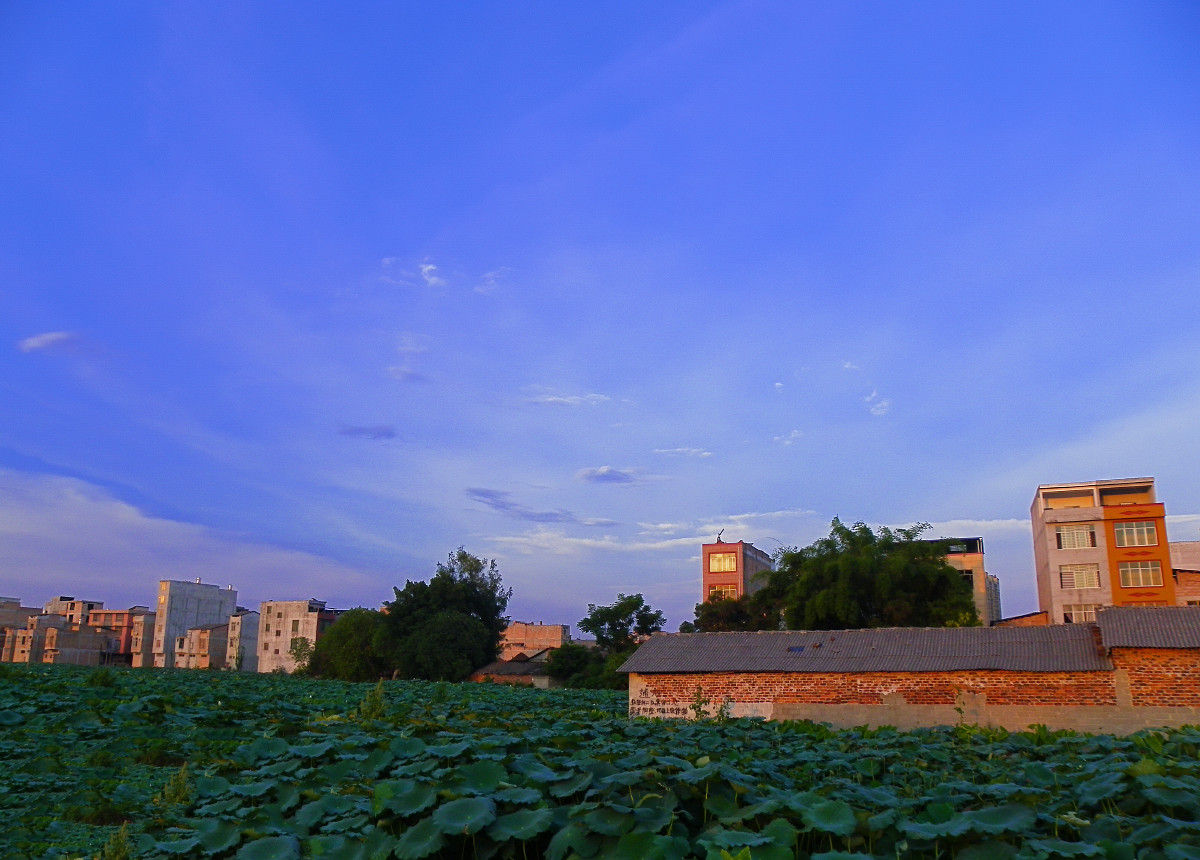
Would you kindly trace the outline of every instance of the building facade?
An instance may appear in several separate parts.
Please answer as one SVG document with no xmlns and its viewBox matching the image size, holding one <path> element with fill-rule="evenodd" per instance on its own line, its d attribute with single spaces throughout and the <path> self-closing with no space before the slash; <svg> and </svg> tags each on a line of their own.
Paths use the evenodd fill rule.
<svg viewBox="0 0 1200 860">
<path fill-rule="evenodd" d="M 1047 613 L 1051 624 L 1094 622 L 1097 610 L 1106 606 L 1173 606 L 1176 600 L 1172 562 L 1166 533 L 1164 505 L 1156 500 L 1153 478 L 1137 478 L 1039 486 L 1031 507 L 1031 515 L 1039 608 Z"/>
<path fill-rule="evenodd" d="M 134 616 L 131 622 L 130 633 L 130 662 L 132 667 L 145 667 L 154 665 L 154 655 L 153 648 L 156 613 L 150 612 Z"/>
<path fill-rule="evenodd" d="M 175 647 L 175 666 L 179 668 L 200 669 L 224 669 L 227 665 L 227 654 L 229 621 L 223 623 L 208 624 L 189 629 L 183 636 L 178 638 Z"/>
<path fill-rule="evenodd" d="M 516 622 L 511 622 L 501 634 L 499 660 L 508 661 L 520 654 L 524 654 L 528 657 L 545 650 L 559 648 L 571 641 L 569 625 Z"/>
<path fill-rule="evenodd" d="M 1146 728 L 1191 725 L 1200 720 L 1200 607 L 1135 608 L 1131 606 L 1102 609 L 1095 623 L 1035 628 L 901 628 L 833 631 L 779 631 L 742 633 L 656 634 L 618 669 L 629 674 L 629 715 L 691 719 L 702 705 L 705 712 L 783 720 L 810 720 L 844 728 L 865 725 L 905 729 L 966 723 L 1022 731 L 1034 724 L 1096 733 L 1123 734 Z"/>
<path fill-rule="evenodd" d="M 314 645 L 341 613 L 337 610 L 328 610 L 324 601 L 310 599 L 291 601 L 266 601 L 261 604 L 257 648 L 259 672 L 283 671 L 290 673 L 296 669 L 296 661 L 290 653 L 292 640 L 302 638 Z"/>
<path fill-rule="evenodd" d="M 83 624 L 87 622 L 88 615 L 93 611 L 103 609 L 103 601 L 90 601 L 77 599 L 71 596 L 58 596 L 47 602 L 44 607 L 44 614 L 52 614 L 65 615 L 69 624 Z"/>
<path fill-rule="evenodd" d="M 1002 619 L 998 578 L 986 572 L 984 557 L 984 546 L 982 537 L 970 537 L 968 538 L 946 538 L 939 541 L 948 543 L 946 560 L 949 565 L 962 573 L 965 579 L 971 584 L 973 597 L 977 613 L 981 624 L 988 627 Z"/>
<path fill-rule="evenodd" d="M 258 636 L 260 621 L 260 612 L 251 610 L 239 610 L 229 619 L 228 640 L 228 668 L 240 671 L 251 672 L 258 672 Z"/>
<path fill-rule="evenodd" d="M 216 585 L 204 584 L 198 579 L 193 582 L 166 580 L 160 581 L 155 616 L 154 637 L 152 647 L 153 665 L 158 668 L 170 668 L 175 666 L 174 652 L 177 643 L 190 629 L 206 625 L 227 623 L 236 610 L 237 593 L 231 585 L 223 589 Z"/>
<path fill-rule="evenodd" d="M 717 542 L 702 545 L 702 602 L 717 599 L 736 599 L 759 590 L 765 583 L 757 576 L 772 569 L 772 560 L 769 554 L 747 542 L 725 543 L 718 538 Z"/>
</svg>

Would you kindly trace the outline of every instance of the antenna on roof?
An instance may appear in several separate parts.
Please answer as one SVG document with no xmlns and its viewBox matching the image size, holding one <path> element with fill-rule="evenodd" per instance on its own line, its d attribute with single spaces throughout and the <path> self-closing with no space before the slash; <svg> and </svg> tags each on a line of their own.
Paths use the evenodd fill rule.
<svg viewBox="0 0 1200 860">
<path fill-rule="evenodd" d="M 722 535 L 724 530 L 722 529 L 718 531 L 715 542 L 718 543 L 722 543 L 721 535 Z"/>
</svg>

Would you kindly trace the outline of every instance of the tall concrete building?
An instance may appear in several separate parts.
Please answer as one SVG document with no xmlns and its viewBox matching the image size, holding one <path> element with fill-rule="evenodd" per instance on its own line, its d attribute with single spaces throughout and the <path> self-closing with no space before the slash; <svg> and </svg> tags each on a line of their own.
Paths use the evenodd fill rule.
<svg viewBox="0 0 1200 860">
<path fill-rule="evenodd" d="M 971 584 L 975 606 L 981 624 L 988 627 L 1000 620 L 1002 616 L 1000 603 L 999 582 L 997 577 L 986 572 L 982 537 L 940 539 L 939 543 L 948 543 L 946 561 L 952 567 L 962 572 L 964 576 Z"/>
<path fill-rule="evenodd" d="M 1177 603 L 1170 551 L 1166 533 L 1164 505 L 1156 500 L 1153 477 L 1038 486 L 1031 508 L 1031 514 L 1039 605 L 1051 624 L 1093 622 L 1101 606 L 1169 606 Z"/>
<path fill-rule="evenodd" d="M 228 668 L 248 672 L 258 672 L 258 636 L 261 614 L 257 611 L 240 609 L 230 618 L 228 634 Z"/>
<path fill-rule="evenodd" d="M 236 610 L 237 593 L 231 585 L 223 589 L 216 585 L 204 584 L 198 579 L 194 582 L 167 580 L 160 581 L 155 614 L 154 638 L 152 647 L 153 665 L 159 668 L 170 668 L 175 666 L 174 654 L 177 641 L 191 629 L 205 625 L 226 623 Z"/>
<path fill-rule="evenodd" d="M 310 599 L 290 601 L 266 601 L 261 604 L 258 637 L 258 672 L 269 672 L 280 670 L 290 673 L 295 670 L 295 660 L 290 653 L 292 639 L 303 638 L 314 644 L 335 621 L 342 611 L 327 609 L 324 601 Z"/>
<path fill-rule="evenodd" d="M 705 602 L 714 599 L 736 599 L 759 590 L 765 584 L 756 575 L 772 569 L 772 559 L 767 553 L 747 542 L 728 543 L 721 541 L 719 537 L 715 543 L 702 545 L 702 588 L 701 601 Z"/>
</svg>

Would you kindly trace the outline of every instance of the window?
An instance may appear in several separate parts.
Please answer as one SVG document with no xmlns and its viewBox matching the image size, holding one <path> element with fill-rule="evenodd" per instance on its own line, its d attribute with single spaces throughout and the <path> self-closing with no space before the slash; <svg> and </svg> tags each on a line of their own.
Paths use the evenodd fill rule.
<svg viewBox="0 0 1200 860">
<path fill-rule="evenodd" d="M 1153 546 L 1158 544 L 1154 521 L 1142 521 L 1140 522 L 1118 522 L 1114 524 L 1116 545 L 1120 547 L 1135 546 Z"/>
<path fill-rule="evenodd" d="M 1190 600 L 1186 601 L 1186 606 L 1200 606 L 1200 600 Z"/>
<path fill-rule="evenodd" d="M 281 630 L 276 630 L 275 633 L 275 637 L 280 637 L 282 632 Z"/>
<path fill-rule="evenodd" d="M 1160 561 L 1155 560 L 1149 561 L 1119 562 L 1119 574 L 1122 587 L 1142 587 L 1159 586 L 1163 584 Z"/>
<path fill-rule="evenodd" d="M 269 643 L 264 642 L 262 649 L 264 652 L 269 650 Z"/>
<path fill-rule="evenodd" d="M 1094 622 L 1096 617 L 1097 604 L 1070 604 L 1063 607 L 1064 613 L 1064 623 L 1081 623 Z"/>
<path fill-rule="evenodd" d="M 1056 527 L 1057 548 L 1062 549 L 1073 549 L 1090 548 L 1096 546 L 1096 540 L 1094 524 L 1075 524 Z"/>
<path fill-rule="evenodd" d="M 291 628 L 292 633 L 299 633 L 299 620 L 297 619 L 292 621 Z"/>
<path fill-rule="evenodd" d="M 732 572 L 736 571 L 736 553 L 712 553 L 709 557 L 709 572 Z"/>
<path fill-rule="evenodd" d="M 1099 569 L 1097 564 L 1070 564 L 1060 566 L 1060 584 L 1063 589 L 1092 588 L 1100 587 Z"/>
<path fill-rule="evenodd" d="M 724 599 L 734 600 L 738 597 L 736 585 L 717 585 L 710 588 L 708 596 L 709 600 Z"/>
<path fill-rule="evenodd" d="M 271 627 L 270 622 L 266 622 L 264 630 L 269 633 L 271 631 Z"/>
</svg>

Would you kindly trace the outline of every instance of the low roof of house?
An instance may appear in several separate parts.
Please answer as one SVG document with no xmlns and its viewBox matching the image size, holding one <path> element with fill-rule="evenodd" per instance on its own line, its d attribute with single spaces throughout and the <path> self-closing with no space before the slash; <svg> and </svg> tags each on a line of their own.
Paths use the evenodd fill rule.
<svg viewBox="0 0 1200 860">
<path fill-rule="evenodd" d="M 1179 649 L 1200 648 L 1200 607 L 1146 607 L 1124 606 L 1104 608 L 1097 613 L 1097 625 L 1101 631 L 1103 642 L 1106 648 L 1129 647 Z"/>
<path fill-rule="evenodd" d="M 1111 670 L 1107 650 L 1116 647 L 1168 648 L 1200 648 L 1200 607 L 1112 607 L 1099 611 L 1097 624 L 1054 625 L 1047 627 L 901 628 L 830 631 L 782 631 L 676 634 L 656 634 L 636 651 L 617 671 L 646 674 L 708 672 L 804 672 L 813 673 L 961 671 L 982 670 L 1045 672 Z"/>
<path fill-rule="evenodd" d="M 834 631 L 788 631 L 679 634 L 655 634 L 617 670 L 644 674 L 706 672 L 792 672 L 821 673 L 998 670 L 1044 672 L 1110 670 L 1112 664 L 1097 647 L 1091 625 L 1064 625 L 1052 627 L 960 628 L 894 628 Z"/>
<path fill-rule="evenodd" d="M 545 663 L 528 661 L 496 661 L 475 671 L 472 676 L 539 676 L 548 674 L 548 668 Z"/>
</svg>

